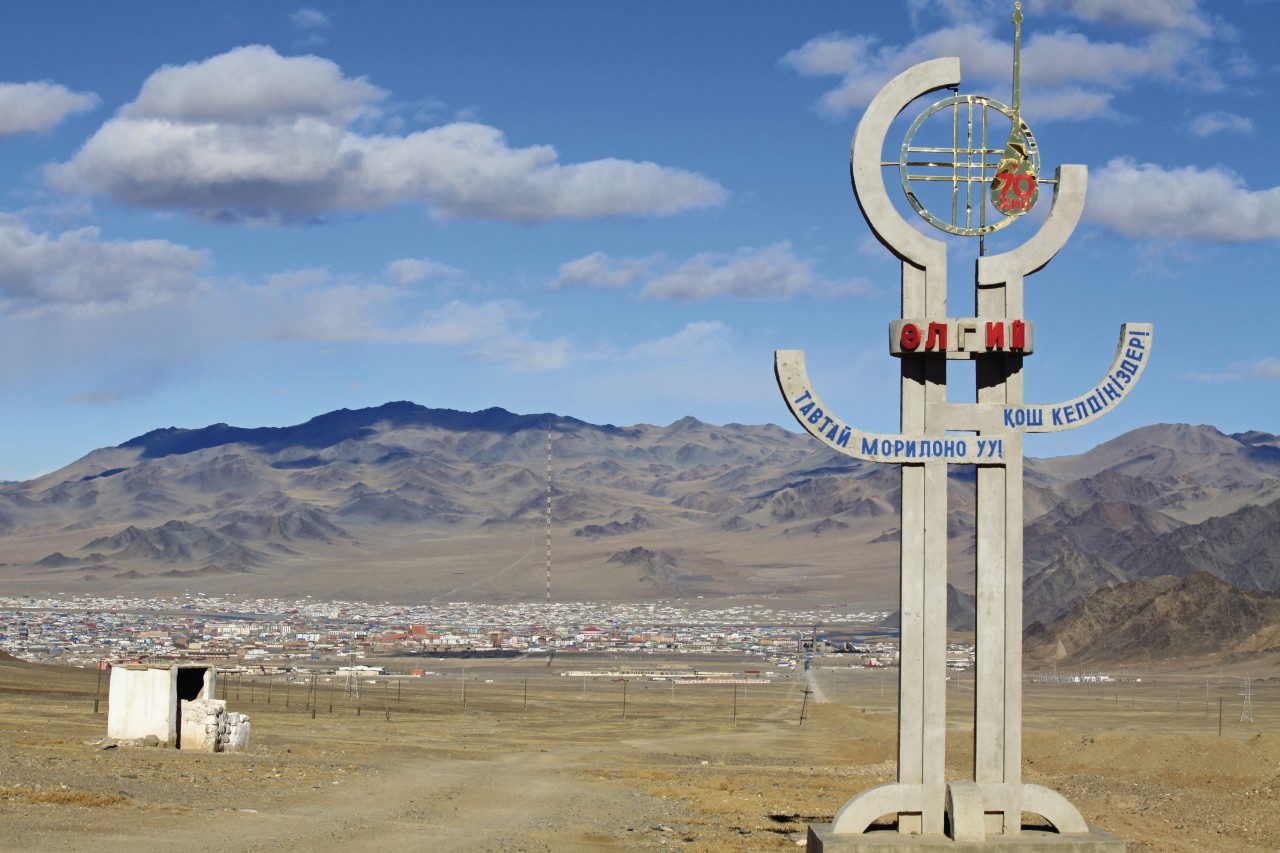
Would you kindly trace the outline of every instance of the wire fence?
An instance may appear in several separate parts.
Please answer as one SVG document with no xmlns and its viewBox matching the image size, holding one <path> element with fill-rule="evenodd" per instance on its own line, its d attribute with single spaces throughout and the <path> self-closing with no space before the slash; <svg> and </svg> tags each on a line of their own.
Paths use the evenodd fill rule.
<svg viewBox="0 0 1280 853">
<path fill-rule="evenodd" d="M 357 679 L 342 675 L 300 672 L 283 675 L 220 673 L 217 682 L 217 698 L 226 700 L 229 708 L 252 715 L 255 708 L 308 713 L 313 719 L 321 715 L 382 716 L 389 720 L 450 714 L 501 715 L 556 715 L 581 712 L 585 707 L 593 716 L 627 720 L 669 720 L 673 718 L 728 724 L 789 720 L 800 723 L 805 697 L 801 679 L 790 678 L 779 681 L 760 679 L 746 683 L 678 683 L 674 681 L 600 676 L 568 676 L 555 673 L 486 673 L 482 671 L 423 677 L 361 674 Z"/>
<path fill-rule="evenodd" d="M 1032 675 L 1023 679 L 1023 727 L 1096 728 L 1102 724 L 1119 730 L 1132 729 L 1170 733 L 1221 733 L 1225 735 L 1249 735 L 1259 732 L 1280 733 L 1280 678 L 1256 677 L 1247 674 L 1138 672 L 1128 671 L 1112 675 Z M 897 670 L 874 670 L 834 667 L 815 667 L 812 675 L 824 699 L 887 712 L 897 711 Z M 973 717 L 974 683 L 973 671 L 950 671 L 947 679 L 948 720 L 957 724 Z"/>
<path fill-rule="evenodd" d="M 225 699 L 230 709 L 252 714 L 254 710 L 338 716 L 380 716 L 388 720 L 451 714 L 556 716 L 589 713 L 598 719 L 637 720 L 687 720 L 712 725 L 778 722 L 802 724 L 815 703 L 834 703 L 896 715 L 898 708 L 898 670 L 815 665 L 809 673 L 731 683 L 679 683 L 671 679 L 570 675 L 544 667 L 508 668 L 464 667 L 425 676 L 332 673 L 319 670 L 274 674 L 221 671 L 217 679 L 217 698 Z M 1126 672 L 1112 676 L 1033 676 L 1023 679 L 1023 728 L 1054 728 L 1138 730 L 1154 733 L 1215 733 L 1227 736 L 1249 736 L 1259 732 L 1280 733 L 1280 678 L 1232 674 Z M 972 723 L 975 684 L 972 671 L 948 672 L 947 697 L 949 724 L 962 727 Z M 101 684 L 91 703 L 95 714 L 106 711 Z"/>
</svg>

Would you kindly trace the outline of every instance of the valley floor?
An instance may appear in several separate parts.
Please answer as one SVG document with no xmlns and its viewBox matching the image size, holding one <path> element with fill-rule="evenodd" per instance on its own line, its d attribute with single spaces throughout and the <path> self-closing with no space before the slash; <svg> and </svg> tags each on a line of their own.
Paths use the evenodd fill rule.
<svg viewBox="0 0 1280 853">
<path fill-rule="evenodd" d="M 431 849 L 437 851 L 794 851 L 809 821 L 827 821 L 848 797 L 894 776 L 896 672 L 821 669 L 811 682 L 818 690 L 806 696 L 803 677 L 782 677 L 769 684 L 692 686 L 562 676 L 545 664 L 469 661 L 466 666 L 441 662 L 442 675 L 424 679 L 367 680 L 357 701 L 336 684 L 265 683 L 223 681 L 228 708 L 250 714 L 254 731 L 248 751 L 213 755 L 106 743 L 106 711 L 93 715 L 95 673 L 0 662 L 0 850 L 145 851 L 192 849 L 215 851 Z M 1204 673 L 1160 676 L 1109 688 L 1028 684 L 1026 691 L 1025 778 L 1061 791 L 1095 824 L 1126 839 L 1130 851 L 1271 852 L 1280 847 L 1280 682 L 1271 671 L 1251 681 L 1254 723 L 1240 723 L 1240 705 L 1218 725 L 1218 700 L 1241 692 L 1233 687 L 1207 698 Z M 948 690 L 953 714 L 948 763 L 958 779 L 971 757 L 965 745 L 967 683 L 962 676 Z"/>
</svg>

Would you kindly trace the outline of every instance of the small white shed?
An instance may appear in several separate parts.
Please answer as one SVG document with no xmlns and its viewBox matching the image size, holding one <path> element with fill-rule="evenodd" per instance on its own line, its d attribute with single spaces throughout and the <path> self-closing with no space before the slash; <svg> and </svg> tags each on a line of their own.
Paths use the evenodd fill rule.
<svg viewBox="0 0 1280 853">
<path fill-rule="evenodd" d="M 213 700 L 216 692 L 216 667 L 208 663 L 176 663 L 172 664 L 133 664 L 113 665 L 111 669 L 107 735 L 118 740 L 144 740 L 150 736 L 167 745 L 180 749 L 182 741 L 182 701 Z"/>
</svg>

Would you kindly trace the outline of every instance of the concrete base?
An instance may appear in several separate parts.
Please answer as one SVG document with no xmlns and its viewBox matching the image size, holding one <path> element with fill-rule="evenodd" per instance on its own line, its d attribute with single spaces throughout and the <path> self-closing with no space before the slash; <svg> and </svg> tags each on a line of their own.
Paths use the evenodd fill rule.
<svg viewBox="0 0 1280 853">
<path fill-rule="evenodd" d="M 1002 853 L 1124 853 L 1126 846 L 1122 839 L 1093 827 L 1089 833 L 1065 835 L 1043 830 L 1024 830 L 1017 836 L 992 835 L 982 842 L 958 842 L 944 836 L 903 835 L 894 830 L 880 830 L 859 834 L 837 835 L 831 832 L 831 824 L 810 824 L 806 853 L 919 853 L 923 851 L 953 851 L 957 853 L 979 853 L 983 851 L 998 851 Z"/>
</svg>

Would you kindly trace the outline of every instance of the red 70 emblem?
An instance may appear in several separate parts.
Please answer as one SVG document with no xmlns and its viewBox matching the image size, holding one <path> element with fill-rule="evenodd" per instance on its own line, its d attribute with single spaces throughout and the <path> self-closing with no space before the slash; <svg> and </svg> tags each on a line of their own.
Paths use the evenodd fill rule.
<svg viewBox="0 0 1280 853">
<path fill-rule="evenodd" d="M 996 175 L 998 183 L 999 194 L 996 200 L 996 207 L 1002 212 L 1007 213 L 1024 212 L 1030 209 L 1033 202 L 1037 182 L 1034 174 L 1026 172 L 1022 173 L 1001 172 Z"/>
</svg>

